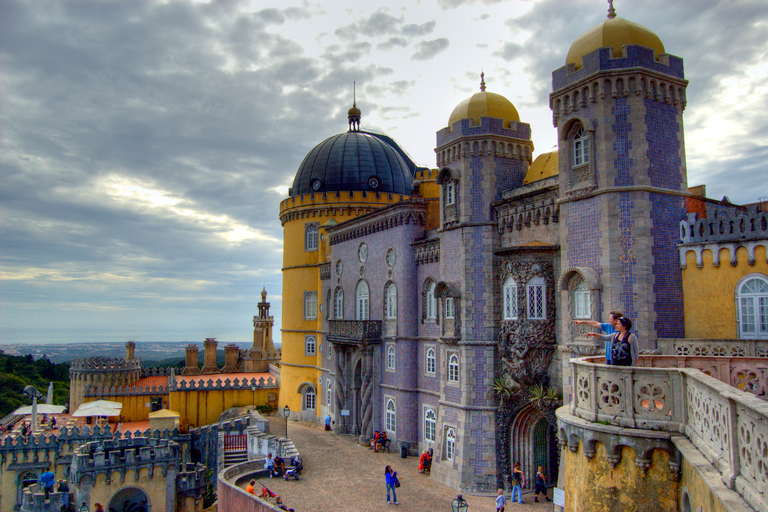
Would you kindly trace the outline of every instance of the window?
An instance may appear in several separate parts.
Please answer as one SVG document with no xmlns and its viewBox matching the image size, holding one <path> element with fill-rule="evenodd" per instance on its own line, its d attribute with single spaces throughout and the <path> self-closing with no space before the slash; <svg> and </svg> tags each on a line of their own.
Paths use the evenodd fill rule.
<svg viewBox="0 0 768 512">
<path fill-rule="evenodd" d="M 446 435 L 445 458 L 450 461 L 454 461 L 455 451 L 456 437 L 455 432 L 453 428 L 448 428 Z"/>
<path fill-rule="evenodd" d="M 430 280 L 427 285 L 425 301 L 425 306 L 426 310 L 425 313 L 426 319 L 436 319 L 437 313 L 437 302 L 435 297 L 435 293 L 436 283 Z"/>
<path fill-rule="evenodd" d="M 313 336 L 305 336 L 305 355 L 316 355 L 316 338 Z"/>
<path fill-rule="evenodd" d="M 325 318 L 327 322 L 331 317 L 332 310 L 331 307 L 331 291 L 329 288 L 326 293 L 325 310 Z M 322 304 L 319 310 L 323 311 Z"/>
<path fill-rule="evenodd" d="M 455 354 L 450 354 L 448 362 L 448 382 L 459 382 L 459 357 Z"/>
<path fill-rule="evenodd" d="M 750 339 L 768 339 L 768 278 L 760 276 L 749 276 L 738 289 L 737 296 L 737 303 L 739 318 L 739 329 L 741 338 Z"/>
<path fill-rule="evenodd" d="M 435 349 L 430 347 L 426 352 L 426 373 L 431 374 L 435 374 L 436 366 L 436 360 Z"/>
<path fill-rule="evenodd" d="M 304 299 L 304 320 L 313 320 L 317 319 L 318 308 L 317 299 L 317 292 L 305 292 Z"/>
<path fill-rule="evenodd" d="M 386 292 L 386 298 L 385 317 L 388 319 L 397 319 L 397 291 L 394 283 L 390 283 L 387 287 Z"/>
<path fill-rule="evenodd" d="M 454 298 L 452 297 L 446 297 L 445 300 L 445 318 L 448 319 L 452 319 L 455 317 L 454 306 Z"/>
<path fill-rule="evenodd" d="M 530 280 L 527 286 L 527 293 L 528 315 L 528 319 L 546 319 L 546 306 L 545 302 L 546 298 L 544 278 L 537 276 Z"/>
<path fill-rule="evenodd" d="M 574 318 L 581 319 L 591 319 L 591 292 L 588 290 L 585 282 L 581 281 L 575 286 L 573 300 L 574 298 Z"/>
<path fill-rule="evenodd" d="M 304 410 L 315 410 L 316 406 L 316 395 L 315 390 L 313 386 L 307 386 L 304 391 L 304 401 L 303 399 Z"/>
<path fill-rule="evenodd" d="M 367 283 L 364 281 L 360 281 L 357 286 L 356 293 L 356 320 L 369 320 L 369 289 Z"/>
<path fill-rule="evenodd" d="M 395 370 L 395 347 L 391 344 L 387 346 L 386 359 L 386 364 L 387 370 Z"/>
<path fill-rule="evenodd" d="M 396 414 L 395 403 L 391 399 L 387 401 L 386 412 L 386 421 L 385 426 L 387 431 L 392 432 L 396 431 Z"/>
<path fill-rule="evenodd" d="M 307 223 L 305 226 L 305 251 L 315 251 L 318 249 L 319 239 L 319 228 L 317 223 Z"/>
<path fill-rule="evenodd" d="M 446 185 L 446 204 L 450 205 L 455 203 L 455 185 L 453 181 L 449 181 Z"/>
<path fill-rule="evenodd" d="M 343 319 L 343 304 L 344 300 L 343 295 L 343 291 L 341 288 L 337 288 L 335 292 L 334 303 L 334 319 Z"/>
<path fill-rule="evenodd" d="M 573 145 L 574 151 L 574 166 L 577 166 L 585 164 L 589 162 L 589 155 L 588 134 L 586 130 L 584 130 L 583 126 L 580 126 L 574 135 Z"/>
<path fill-rule="evenodd" d="M 425 440 L 428 441 L 434 442 L 436 437 L 436 415 L 433 409 L 428 409 L 425 414 Z"/>
<path fill-rule="evenodd" d="M 327 379 L 326 382 L 326 403 L 327 407 L 331 407 L 332 399 L 332 383 L 331 379 Z"/>
<path fill-rule="evenodd" d="M 517 320 L 518 316 L 517 305 L 517 284 L 511 275 L 505 281 L 503 287 L 503 316 L 504 320 Z"/>
</svg>

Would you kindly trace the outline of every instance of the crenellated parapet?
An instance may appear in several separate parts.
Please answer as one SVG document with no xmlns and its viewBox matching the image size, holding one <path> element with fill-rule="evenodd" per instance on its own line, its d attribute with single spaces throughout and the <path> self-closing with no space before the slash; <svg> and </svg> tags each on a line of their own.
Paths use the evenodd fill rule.
<svg viewBox="0 0 768 512">
<path fill-rule="evenodd" d="M 336 217 L 355 216 L 369 212 L 376 208 L 404 200 L 408 197 L 399 194 L 363 191 L 330 191 L 292 196 L 280 202 L 280 220 L 282 225 L 291 220 L 313 217 Z"/>
<path fill-rule="evenodd" d="M 156 469 L 161 469 L 164 477 L 171 468 L 175 469 L 178 465 L 180 460 L 180 447 L 178 443 L 169 439 L 160 439 L 152 437 L 137 437 L 129 440 L 105 440 L 86 443 L 75 451 L 70 470 L 70 480 L 78 484 L 87 477 L 90 482 L 96 482 L 97 476 L 103 475 L 108 485 L 111 481 L 113 473 L 119 472 L 121 482 L 125 482 L 126 474 L 133 473 L 134 481 L 138 481 L 141 469 L 147 469 L 151 480 Z"/>
<path fill-rule="evenodd" d="M 93 372 L 116 371 L 132 371 L 141 369 L 141 363 L 139 359 L 111 358 L 97 356 L 90 358 L 73 360 L 70 364 L 70 372 Z"/>
<path fill-rule="evenodd" d="M 170 392 L 187 391 L 219 391 L 253 389 L 269 389 L 279 387 L 279 383 L 276 378 L 271 376 L 268 378 L 260 377 L 259 379 L 253 378 L 249 379 L 245 378 L 240 379 L 236 378 L 232 379 L 228 378 L 222 379 L 221 378 L 202 380 L 182 380 L 179 382 L 172 382 L 169 390 Z"/>
<path fill-rule="evenodd" d="M 127 396 L 131 395 L 142 396 L 167 394 L 168 390 L 168 386 L 125 386 L 97 387 L 90 386 L 86 388 L 84 396 L 88 398 L 100 398 L 114 396 Z"/>
<path fill-rule="evenodd" d="M 197 499 L 201 499 L 208 483 L 207 473 L 209 469 L 205 465 L 198 463 L 181 463 L 176 479 L 176 489 L 177 495 Z"/>
</svg>

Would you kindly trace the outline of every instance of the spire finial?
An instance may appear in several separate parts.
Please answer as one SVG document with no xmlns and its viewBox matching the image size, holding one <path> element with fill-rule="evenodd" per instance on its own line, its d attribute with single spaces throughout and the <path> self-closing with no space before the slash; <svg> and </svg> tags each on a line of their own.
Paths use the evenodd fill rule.
<svg viewBox="0 0 768 512">
<path fill-rule="evenodd" d="M 481 79 L 480 88 L 481 92 L 485 92 L 486 88 L 486 85 L 484 79 L 484 72 L 481 67 Z"/>
<path fill-rule="evenodd" d="M 606 16 L 610 19 L 614 19 L 616 16 L 616 12 L 613 5 L 613 0 L 608 0 L 609 6 L 608 12 L 608 16 Z"/>
<path fill-rule="evenodd" d="M 356 81 L 353 81 L 353 107 L 356 107 Z"/>
<path fill-rule="evenodd" d="M 356 106 L 356 81 L 353 81 L 353 107 L 349 109 L 348 114 L 349 127 L 349 131 L 359 131 L 360 125 L 361 114 L 361 110 Z"/>
</svg>

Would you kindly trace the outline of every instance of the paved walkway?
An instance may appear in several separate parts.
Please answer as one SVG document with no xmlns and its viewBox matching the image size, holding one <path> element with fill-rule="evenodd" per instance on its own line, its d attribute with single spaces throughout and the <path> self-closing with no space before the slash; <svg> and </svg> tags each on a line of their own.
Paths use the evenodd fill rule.
<svg viewBox="0 0 768 512">
<path fill-rule="evenodd" d="M 398 453 L 378 453 L 356 444 L 351 436 L 337 436 L 323 430 L 322 425 L 294 422 L 288 422 L 288 434 L 302 455 L 304 466 L 300 481 L 264 478 L 259 481 L 282 497 L 287 507 L 294 508 L 296 512 L 369 512 L 392 509 L 401 512 L 450 512 L 450 504 L 457 494 L 455 490 L 434 481 L 427 475 L 417 473 L 418 459 L 413 456 L 403 460 Z M 399 506 L 387 506 L 384 479 L 384 467 L 390 464 L 397 473 L 402 485 L 397 491 Z M 465 495 L 470 512 L 495 512 L 495 497 Z M 506 512 L 527 510 L 551 512 L 554 508 L 551 503 L 535 503 L 532 494 L 526 494 L 522 505 L 507 503 Z M 272 434 L 282 435 L 286 429 L 284 419 L 270 418 Z"/>
</svg>

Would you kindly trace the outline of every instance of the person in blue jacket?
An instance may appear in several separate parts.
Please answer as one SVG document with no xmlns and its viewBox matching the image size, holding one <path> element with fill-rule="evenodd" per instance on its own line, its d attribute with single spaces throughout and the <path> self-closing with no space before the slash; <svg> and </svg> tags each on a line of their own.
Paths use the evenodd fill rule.
<svg viewBox="0 0 768 512">
<path fill-rule="evenodd" d="M 611 311 L 609 315 L 609 319 L 608 323 L 602 323 L 592 320 L 574 320 L 575 325 L 587 325 L 596 328 L 600 328 L 604 334 L 613 334 L 618 331 L 616 325 L 619 319 L 623 317 L 623 313 L 618 311 Z M 606 364 L 612 364 L 610 343 L 606 341 L 605 349 Z"/>
<path fill-rule="evenodd" d="M 395 488 L 396 489 L 397 476 L 397 472 L 392 470 L 391 466 L 387 465 L 385 469 L 385 477 L 387 493 L 387 504 L 390 504 L 390 488 L 392 493 L 392 499 L 395 505 L 398 505 Z"/>
</svg>

